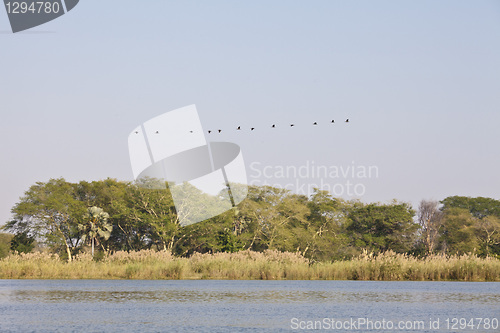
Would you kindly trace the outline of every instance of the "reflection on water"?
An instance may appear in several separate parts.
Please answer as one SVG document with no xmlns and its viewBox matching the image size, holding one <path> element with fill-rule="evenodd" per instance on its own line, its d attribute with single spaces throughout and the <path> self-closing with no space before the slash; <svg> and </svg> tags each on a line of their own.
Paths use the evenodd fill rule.
<svg viewBox="0 0 500 333">
<path fill-rule="evenodd" d="M 86 302 L 91 303 L 102 302 L 111 303 L 134 302 L 159 303 L 176 303 L 191 302 L 200 303 L 225 302 L 231 303 L 246 302 L 257 303 L 261 302 L 270 303 L 306 303 L 310 302 L 317 303 L 328 303 L 332 302 L 339 303 L 363 301 L 368 302 L 444 303 L 474 302 L 480 304 L 500 303 L 500 294 L 475 294 L 468 292 L 447 293 L 443 298 L 443 293 L 422 291 L 418 292 L 348 292 L 327 290 L 323 291 L 258 290 L 254 291 L 234 291 L 230 292 L 218 291 L 190 290 L 159 290 L 129 291 L 119 291 L 65 290 L 32 290 L 0 291 L 0 299 L 4 298 L 13 302 L 78 303 Z"/>
<path fill-rule="evenodd" d="M 427 320 L 431 318 L 472 317 L 500 317 L 500 283 L 406 282 L 316 281 L 110 281 L 79 280 L 75 281 L 47 280 L 0 280 L 0 331 L 118 331 L 123 330 L 152 331 L 245 331 L 255 329 L 273 331 L 290 331 L 290 319 L 317 320 L 333 317 L 347 319 L 354 317 L 383 318 L 389 320 Z"/>
</svg>

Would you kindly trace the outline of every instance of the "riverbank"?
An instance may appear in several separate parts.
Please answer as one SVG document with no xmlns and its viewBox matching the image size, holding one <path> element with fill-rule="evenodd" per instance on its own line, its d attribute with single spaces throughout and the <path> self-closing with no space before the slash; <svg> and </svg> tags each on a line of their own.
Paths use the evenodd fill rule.
<svg viewBox="0 0 500 333">
<path fill-rule="evenodd" d="M 410 256 L 388 252 L 378 255 L 364 254 L 352 260 L 327 263 L 312 262 L 298 254 L 274 251 L 259 252 L 245 251 L 234 253 L 197 254 L 187 258 L 174 257 L 170 253 L 143 250 L 136 252 L 117 252 L 97 262 L 92 260 L 91 256 L 87 254 L 76 256 L 75 260 L 69 263 L 61 260 L 58 256 L 40 253 L 13 255 L 0 260 L 0 279 L 230 279 L 253 280 L 257 279 L 268 280 L 362 280 L 385 281 L 500 281 L 500 260 L 493 258 L 480 258 L 474 255 L 452 256 L 444 256 L 438 255 L 420 259 Z"/>
</svg>

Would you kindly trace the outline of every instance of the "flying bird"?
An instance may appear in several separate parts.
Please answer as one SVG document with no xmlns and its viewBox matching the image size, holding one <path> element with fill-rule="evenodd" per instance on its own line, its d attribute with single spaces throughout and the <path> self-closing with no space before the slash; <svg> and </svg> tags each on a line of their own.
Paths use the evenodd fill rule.
<svg viewBox="0 0 500 333">
<path fill-rule="evenodd" d="M 135 134 L 138 134 L 140 132 L 136 131 L 135 130 Z"/>
<path fill-rule="evenodd" d="M 318 122 L 316 121 L 312 123 L 312 125 L 317 126 L 318 124 Z M 251 126 L 250 130 L 253 131 L 257 128 Z M 290 127 L 295 127 L 295 124 L 291 122 Z M 271 127 L 272 128 L 276 128 L 276 124 L 272 124 Z M 241 126 L 239 126 L 235 129 L 237 130 L 241 130 Z M 348 118 L 344 121 L 347 123 L 349 123 L 349 118 Z M 218 129 L 217 132 L 220 133 L 222 132 L 222 129 Z M 334 118 L 333 120 L 332 118 L 331 123 L 334 124 L 335 122 Z M 211 132 L 212 134 L 212 130 L 208 130 L 209 135 Z M 140 131 L 135 131 L 136 134 L 140 133 L 138 132 Z M 156 134 L 159 134 L 159 131 L 156 131 Z M 192 129 L 189 133 L 193 133 Z"/>
</svg>

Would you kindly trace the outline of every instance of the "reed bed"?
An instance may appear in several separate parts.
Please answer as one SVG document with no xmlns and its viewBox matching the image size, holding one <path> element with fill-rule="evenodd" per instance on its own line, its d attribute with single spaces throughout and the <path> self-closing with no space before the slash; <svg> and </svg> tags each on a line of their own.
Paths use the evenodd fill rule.
<svg viewBox="0 0 500 333">
<path fill-rule="evenodd" d="M 167 252 L 144 250 L 136 252 L 117 252 L 95 262 L 89 254 L 78 255 L 73 262 L 65 262 L 56 255 L 43 253 L 15 254 L 0 260 L 0 279 L 251 279 L 274 280 L 365 280 L 388 281 L 500 281 L 500 260 L 493 258 L 480 258 L 472 254 L 457 256 L 436 255 L 421 259 L 388 251 L 377 255 L 365 251 L 358 257 L 348 261 L 322 262 L 313 262 L 299 254 L 269 250 L 264 252 L 243 251 L 234 253 L 196 254 L 188 258 L 176 257 Z"/>
</svg>

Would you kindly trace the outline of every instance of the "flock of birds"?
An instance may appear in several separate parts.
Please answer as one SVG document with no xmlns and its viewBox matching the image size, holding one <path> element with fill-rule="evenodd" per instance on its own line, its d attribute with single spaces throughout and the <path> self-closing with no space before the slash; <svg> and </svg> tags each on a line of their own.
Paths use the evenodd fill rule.
<svg viewBox="0 0 500 333">
<path fill-rule="evenodd" d="M 250 130 L 253 131 L 257 128 L 251 126 Z M 239 126 L 235 129 L 238 130 L 242 130 L 241 126 Z M 208 134 L 210 134 L 215 131 L 209 130 L 208 129 Z M 219 129 L 215 132 L 221 133 L 222 131 L 223 130 Z M 272 128 L 276 128 L 276 124 L 274 124 L 270 127 Z M 314 126 L 318 125 L 318 122 L 315 122 L 311 125 L 315 125 Z M 294 127 L 296 125 L 292 123 L 291 125 L 290 123 L 290 127 Z M 349 123 L 349 119 L 347 119 L 346 118 L 345 123 Z M 335 120 L 331 120 L 331 124 L 335 123 Z M 159 133 L 158 129 L 155 133 L 155 134 L 159 134 Z M 135 131 L 135 134 L 138 134 L 139 132 L 140 131 Z M 190 133 L 193 133 L 193 131 L 190 131 Z"/>
<path fill-rule="evenodd" d="M 238 130 L 242 130 L 241 126 L 239 126 L 235 129 Z M 208 129 L 208 134 L 210 134 L 215 131 L 209 130 Z M 257 128 L 254 127 L 251 127 L 250 130 L 253 131 Z M 221 133 L 222 131 L 223 130 L 219 129 L 215 132 Z M 272 128 L 276 128 L 276 124 L 274 124 L 270 127 Z M 292 123 L 291 125 L 290 123 L 290 127 L 294 127 L 296 125 Z M 318 125 L 318 122 L 315 122 L 311 125 Z M 335 123 L 335 120 L 331 120 L 330 124 L 331 123 Z M 346 119 L 345 122 L 348 123 L 349 123 L 349 119 Z M 192 133 L 193 133 L 193 131 L 189 131 Z"/>
</svg>

